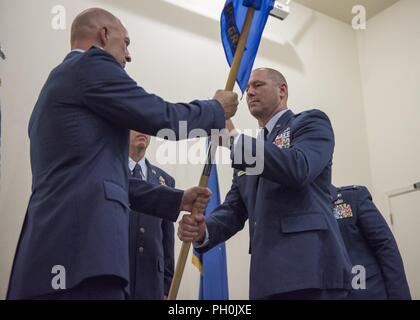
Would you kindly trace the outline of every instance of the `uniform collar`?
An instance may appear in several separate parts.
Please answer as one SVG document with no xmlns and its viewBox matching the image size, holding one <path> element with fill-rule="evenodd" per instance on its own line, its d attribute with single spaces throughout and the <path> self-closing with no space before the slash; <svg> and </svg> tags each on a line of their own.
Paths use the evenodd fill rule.
<svg viewBox="0 0 420 320">
<path fill-rule="evenodd" d="M 67 55 L 64 60 L 65 60 L 77 54 L 82 54 L 86 52 L 87 51 L 79 48 L 75 48 L 77 49 L 73 49 L 71 52 L 70 51 Z M 92 48 L 96 48 L 98 49 L 105 50 L 102 47 L 96 46 L 92 46 L 91 50 Z"/>
<path fill-rule="evenodd" d="M 73 52 L 77 52 L 82 53 L 87 52 L 85 50 L 76 48 L 77 49 L 72 50 L 71 53 Z"/>
<path fill-rule="evenodd" d="M 265 127 L 268 131 L 268 134 L 269 136 L 275 126 L 280 120 L 284 114 L 286 114 L 289 110 L 290 109 L 286 109 L 279 112 L 272 117 L 265 126 Z"/>
</svg>

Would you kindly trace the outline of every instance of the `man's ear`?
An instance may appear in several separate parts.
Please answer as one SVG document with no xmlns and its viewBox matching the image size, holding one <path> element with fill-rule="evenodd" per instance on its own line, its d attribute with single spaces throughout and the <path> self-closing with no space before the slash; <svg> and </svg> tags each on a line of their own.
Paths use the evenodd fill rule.
<svg viewBox="0 0 420 320">
<path fill-rule="evenodd" d="M 109 37 L 109 32 L 108 28 L 104 27 L 100 29 L 100 37 L 101 47 L 105 47 Z"/>
<path fill-rule="evenodd" d="M 279 88 L 281 98 L 282 97 L 284 97 L 288 95 L 288 89 L 287 85 L 288 84 L 282 83 Z"/>
</svg>

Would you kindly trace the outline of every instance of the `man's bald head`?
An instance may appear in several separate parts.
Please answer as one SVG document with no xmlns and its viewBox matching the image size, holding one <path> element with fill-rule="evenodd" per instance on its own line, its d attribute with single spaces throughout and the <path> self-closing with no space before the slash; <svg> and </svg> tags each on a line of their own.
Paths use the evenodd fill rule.
<svg viewBox="0 0 420 320">
<path fill-rule="evenodd" d="M 77 49 L 88 50 L 93 46 L 97 46 L 102 48 L 109 53 L 124 67 L 126 63 L 131 61 L 131 58 L 127 48 L 130 42 L 127 31 L 119 19 L 109 12 L 100 8 L 90 8 L 80 13 L 75 19 L 72 24 L 71 31 L 71 49 Z"/>
<path fill-rule="evenodd" d="M 276 70 L 271 68 L 267 68 L 263 67 L 265 68 L 258 68 L 252 71 L 263 70 L 265 70 L 270 78 L 277 84 L 280 85 L 285 84 L 287 85 L 287 83 L 286 79 L 283 75 L 283 74 Z"/>
<path fill-rule="evenodd" d="M 258 120 L 260 127 L 264 127 L 274 115 L 283 110 L 287 109 L 288 91 L 288 87 L 286 79 L 279 71 L 269 68 L 259 68 L 252 71 L 247 88 L 247 101 L 249 109 L 252 115 Z"/>
<path fill-rule="evenodd" d="M 82 40 L 95 39 L 97 35 L 101 28 L 105 27 L 110 28 L 118 26 L 121 23 L 119 19 L 109 12 L 103 9 L 99 8 L 90 8 L 80 13 L 75 19 L 72 24 L 71 31 L 71 41 L 72 49 L 76 42 Z"/>
</svg>

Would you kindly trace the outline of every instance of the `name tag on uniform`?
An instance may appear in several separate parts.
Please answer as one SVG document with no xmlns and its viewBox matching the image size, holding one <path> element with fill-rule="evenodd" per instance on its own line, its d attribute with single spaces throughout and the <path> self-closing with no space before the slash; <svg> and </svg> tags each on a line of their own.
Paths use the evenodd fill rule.
<svg viewBox="0 0 420 320">
<path fill-rule="evenodd" d="M 279 148 L 281 149 L 285 148 L 289 148 L 290 146 L 291 141 L 290 136 L 291 136 L 290 131 L 291 131 L 290 128 L 288 128 L 280 134 L 276 136 L 276 137 L 273 143 L 275 145 Z"/>
</svg>

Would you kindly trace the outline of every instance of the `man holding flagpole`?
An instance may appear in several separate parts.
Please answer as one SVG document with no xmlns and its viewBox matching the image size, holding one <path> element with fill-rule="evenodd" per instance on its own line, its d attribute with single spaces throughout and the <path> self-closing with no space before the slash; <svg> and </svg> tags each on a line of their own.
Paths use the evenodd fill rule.
<svg viewBox="0 0 420 320">
<path fill-rule="evenodd" d="M 179 126 L 180 121 L 188 121 L 188 131 L 200 128 L 208 131 L 225 128 L 225 120 L 233 116 L 238 105 L 237 94 L 219 90 L 212 100 L 196 100 L 190 103 L 170 103 L 155 95 L 147 92 L 132 79 L 123 68 L 132 60 L 128 48 L 130 41 L 128 32 L 120 20 L 111 13 L 101 8 L 91 8 L 80 13 L 73 22 L 71 30 L 71 51 L 65 58 L 50 74 L 40 94 L 31 116 L 29 126 L 32 175 L 32 191 L 16 252 L 9 284 L 8 299 L 122 299 L 126 298 L 129 275 L 128 232 L 130 209 L 141 211 L 175 222 L 180 210 L 204 210 L 211 193 L 205 188 L 195 187 L 184 191 L 158 186 L 144 188 L 145 184 L 129 178 L 127 163 L 129 128 L 155 136 L 162 129 L 172 129 L 178 140 L 183 138 Z"/>
<path fill-rule="evenodd" d="M 350 288 L 350 262 L 336 222 L 332 213 L 330 188 L 331 182 L 331 169 L 334 146 L 334 134 L 328 117 L 320 110 L 311 110 L 297 114 L 288 109 L 288 83 L 280 72 L 267 68 L 253 70 L 246 91 L 249 111 L 257 120 L 261 130 L 257 139 L 242 135 L 237 135 L 235 144 L 231 145 L 231 153 L 234 170 L 233 182 L 224 202 L 208 218 L 199 213 L 193 220 L 190 216 L 183 216 L 177 233 L 181 240 L 195 242 L 196 251 L 203 252 L 230 238 L 244 227 L 245 221 L 249 221 L 251 263 L 250 272 L 250 299 L 346 299 Z M 258 175 L 251 175 L 249 169 L 256 166 L 257 161 L 263 163 L 262 173 Z M 257 153 L 255 163 L 247 163 L 244 155 Z M 258 143 L 263 146 L 263 152 L 256 153 Z M 232 122 L 229 129 L 234 129 Z"/>
</svg>

